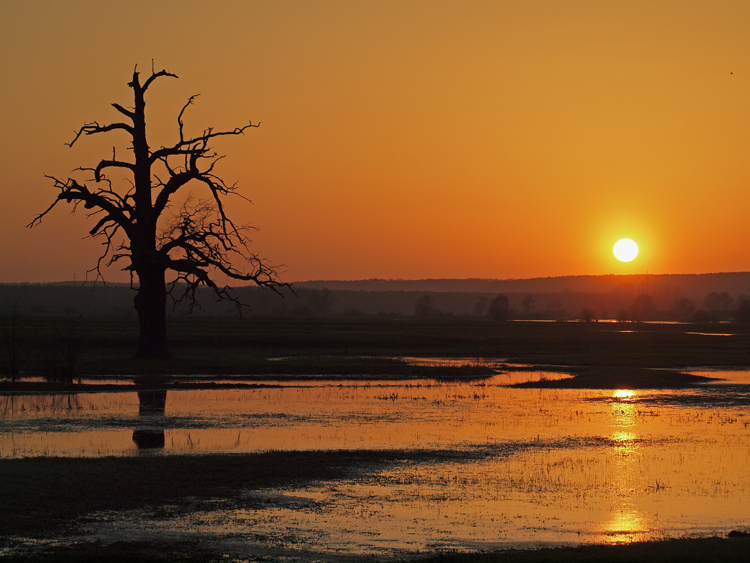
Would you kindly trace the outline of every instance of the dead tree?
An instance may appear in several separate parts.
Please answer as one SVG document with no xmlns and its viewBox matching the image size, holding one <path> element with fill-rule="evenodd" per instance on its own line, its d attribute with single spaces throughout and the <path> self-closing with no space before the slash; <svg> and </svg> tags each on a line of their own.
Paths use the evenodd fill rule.
<svg viewBox="0 0 750 563">
<path fill-rule="evenodd" d="M 58 192 L 56 198 L 46 210 L 34 218 L 28 227 L 35 227 L 60 202 L 72 204 L 74 212 L 81 204 L 96 221 L 88 235 L 102 239 L 103 250 L 94 268 L 97 279 L 103 279 L 102 267 L 124 260 L 124 270 L 130 272 L 132 286 L 138 290 L 133 302 L 139 318 L 140 333 L 136 358 L 168 357 L 166 314 L 168 295 L 177 303 L 186 301 L 191 310 L 196 303 L 196 290 L 202 285 L 210 287 L 218 299 L 228 299 L 241 306 L 228 287 L 215 283 L 217 274 L 233 280 L 274 288 L 285 285 L 279 281 L 277 271 L 251 250 L 248 235 L 250 226 L 235 225 L 225 212 L 225 199 L 229 196 L 245 197 L 238 193 L 237 186 L 228 184 L 215 173 L 216 163 L 222 159 L 210 146 L 217 137 L 243 135 L 246 130 L 259 125 L 252 123 L 226 131 L 205 130 L 198 137 L 185 134 L 183 117 L 197 96 L 189 97 L 177 117 L 177 140 L 171 145 L 152 149 L 147 142 L 145 93 L 159 78 L 178 78 L 175 74 L 162 70 L 157 72 L 152 68 L 151 74 L 142 84 L 137 69 L 128 85 L 132 90 L 134 105 L 131 110 L 116 103 L 111 104 L 125 119 L 105 124 L 95 122 L 83 124 L 68 146 L 73 147 L 81 136 L 122 131 L 130 137 L 129 159 L 120 159 L 113 148 L 112 157 L 103 159 L 93 168 L 77 168 L 77 173 L 89 175 L 83 182 L 73 178 L 64 180 L 48 175 Z M 122 171 L 126 181 L 116 187 L 107 172 Z M 190 191 L 194 188 L 202 190 L 205 198 L 195 198 Z"/>
</svg>

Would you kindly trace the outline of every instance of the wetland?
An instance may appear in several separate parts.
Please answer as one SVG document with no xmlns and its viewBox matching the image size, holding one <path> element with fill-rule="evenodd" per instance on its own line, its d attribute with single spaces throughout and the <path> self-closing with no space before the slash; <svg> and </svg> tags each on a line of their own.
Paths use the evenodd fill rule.
<svg viewBox="0 0 750 563">
<path fill-rule="evenodd" d="M 684 538 L 708 538 L 748 529 L 750 518 L 750 382 L 747 329 L 738 325 L 718 332 L 715 326 L 588 323 L 495 323 L 464 319 L 418 320 L 348 319 L 239 321 L 195 318 L 173 320 L 174 358 L 156 367 L 129 359 L 123 346 L 129 324 L 110 320 L 82 350 L 76 376 L 49 381 L 30 359 L 28 371 L 3 383 L 0 399 L 0 466 L 2 555 L 19 559 L 67 553 L 78 559 L 84 546 L 131 556 L 176 549 L 185 557 L 304 561 L 369 559 L 392 560 L 430 555 L 585 546 L 624 545 Z M 43 346 L 55 321 L 47 317 L 28 329 L 36 346 Z"/>
</svg>

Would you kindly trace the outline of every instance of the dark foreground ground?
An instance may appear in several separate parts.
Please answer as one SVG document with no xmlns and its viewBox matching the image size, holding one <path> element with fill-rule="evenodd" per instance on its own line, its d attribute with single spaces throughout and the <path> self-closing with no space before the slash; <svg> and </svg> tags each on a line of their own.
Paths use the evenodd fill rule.
<svg viewBox="0 0 750 563">
<path fill-rule="evenodd" d="M 593 546 L 574 548 L 562 548 L 465 555 L 444 555 L 416 560 L 428 563 L 497 563 L 536 562 L 635 563 L 646 562 L 723 563 L 746 563 L 749 557 L 750 539 L 744 538 L 710 538 L 669 540 L 620 546 Z M 60 549 L 53 554 L 10 557 L 4 560 L 16 563 L 95 562 L 106 561 L 116 563 L 125 562 L 162 563 L 182 562 L 189 563 L 219 563 L 229 559 L 201 551 L 200 546 L 168 545 L 155 545 L 131 543 L 118 543 L 106 547 L 96 546 L 77 546 Z"/>
<path fill-rule="evenodd" d="M 499 358 L 509 369 L 548 368 L 573 374 L 573 379 L 534 385 L 603 388 L 684 387 L 701 381 L 683 372 L 691 367 L 745 368 L 750 366 L 750 327 L 735 325 L 669 325 L 626 323 L 495 323 L 480 319 L 280 319 L 174 318 L 170 320 L 171 360 L 146 362 L 130 359 L 137 336 L 134 318 L 24 317 L 15 328 L 17 365 L 24 375 L 42 376 L 55 381 L 38 383 L 0 381 L 0 393 L 96 391 L 96 386 L 76 384 L 77 377 L 133 377 L 147 386 L 197 385 L 211 386 L 210 377 L 235 378 L 239 385 L 260 377 L 485 377 L 493 372 L 486 367 L 418 368 L 397 359 L 404 356 Z M 240 507 L 241 491 L 326 480 L 406 459 L 451 456 L 452 452 L 355 451 L 271 452 L 258 454 L 82 459 L 34 459 L 0 460 L 0 550 L 0 558 L 9 561 L 228 561 L 225 557 L 198 544 L 88 543 L 37 548 L 33 544 L 17 545 L 13 537 L 50 538 L 71 533 L 94 511 L 131 509 L 189 511 L 208 502 Z M 599 546 L 472 555 L 441 555 L 440 561 L 750 561 L 750 539 L 743 537 L 684 539 L 620 546 Z M 8 370 L 7 350 L 0 359 Z M 14 556 L 1 555 L 13 547 Z"/>
</svg>

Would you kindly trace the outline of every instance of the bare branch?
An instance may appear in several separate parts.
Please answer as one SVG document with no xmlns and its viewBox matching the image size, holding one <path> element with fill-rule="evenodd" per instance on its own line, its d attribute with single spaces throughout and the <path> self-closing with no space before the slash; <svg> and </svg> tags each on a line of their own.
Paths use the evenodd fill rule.
<svg viewBox="0 0 750 563">
<path fill-rule="evenodd" d="M 189 106 L 194 102 L 195 98 L 199 96 L 199 94 L 197 94 L 189 97 L 189 98 L 181 110 L 178 116 L 178 124 L 180 143 L 184 142 L 184 128 L 183 117 L 184 113 Z"/>
<path fill-rule="evenodd" d="M 178 76 L 165 70 L 162 70 L 158 72 L 154 73 L 152 68 L 152 74 L 146 81 L 143 85 L 141 89 L 142 92 L 145 92 L 153 81 L 160 77 L 165 76 L 169 77 L 178 78 Z M 134 81 L 137 76 L 137 73 L 134 73 Z"/>
<path fill-rule="evenodd" d="M 102 160 L 98 165 L 95 170 L 95 179 L 98 183 L 102 178 L 101 172 L 106 168 L 114 167 L 127 169 L 134 172 L 135 165 L 130 163 L 114 160 Z"/>
<path fill-rule="evenodd" d="M 260 127 L 260 122 L 255 125 L 251 122 L 242 127 L 238 127 L 230 131 L 221 131 L 215 132 L 211 129 L 207 129 L 203 135 L 189 139 L 184 140 L 182 136 L 182 128 L 180 128 L 180 141 L 171 147 L 163 147 L 152 153 L 151 158 L 152 163 L 165 157 L 177 155 L 186 155 L 207 156 L 209 151 L 208 142 L 212 139 L 224 136 L 235 135 L 242 135 L 249 128 L 255 128 Z"/>
<path fill-rule="evenodd" d="M 201 285 L 213 288 L 216 298 L 237 301 L 228 295 L 227 288 L 220 288 L 213 280 L 213 270 L 220 272 L 233 280 L 251 282 L 257 285 L 271 288 L 278 292 L 278 287 L 291 287 L 278 280 L 277 269 L 269 266 L 249 249 L 248 233 L 254 229 L 248 225 L 237 227 L 219 212 L 217 205 L 211 200 L 194 200 L 190 196 L 161 235 L 160 242 L 160 252 L 172 270 L 178 273 L 178 279 L 186 284 L 186 291 L 177 301 L 188 300 L 192 309 L 196 288 Z M 242 270 L 236 265 L 243 265 Z"/>
<path fill-rule="evenodd" d="M 96 208 L 106 213 L 110 220 L 116 223 L 130 235 L 132 223 L 122 207 L 111 200 L 105 190 L 98 190 L 92 193 L 85 184 L 81 184 L 72 178 L 64 182 L 52 176 L 46 176 L 53 181 L 55 186 L 59 191 L 57 198 L 44 212 L 36 216 L 27 226 L 31 228 L 41 223 L 43 217 L 53 209 L 58 202 L 63 201 L 76 204 L 82 202 L 87 210 Z"/>
<path fill-rule="evenodd" d="M 133 119 L 135 115 L 135 113 L 131 111 L 126 109 L 119 104 L 115 103 L 110 104 L 117 110 L 121 113 L 130 118 Z"/>
<path fill-rule="evenodd" d="M 131 134 L 133 133 L 133 128 L 125 123 L 115 123 L 101 126 L 96 122 L 83 125 L 76 134 L 74 138 L 70 143 L 66 143 L 67 146 L 72 148 L 75 143 L 82 134 L 88 135 L 106 132 L 121 129 L 126 131 Z"/>
</svg>

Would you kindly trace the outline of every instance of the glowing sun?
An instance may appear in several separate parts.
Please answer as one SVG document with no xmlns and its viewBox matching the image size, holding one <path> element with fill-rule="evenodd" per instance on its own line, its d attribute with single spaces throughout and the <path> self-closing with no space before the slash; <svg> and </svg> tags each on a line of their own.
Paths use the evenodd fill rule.
<svg viewBox="0 0 750 563">
<path fill-rule="evenodd" d="M 629 262 L 636 258 L 639 249 L 637 244 L 633 240 L 626 238 L 616 241 L 613 250 L 614 256 L 620 261 L 625 262 Z"/>
</svg>

